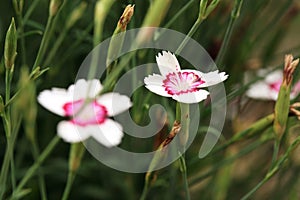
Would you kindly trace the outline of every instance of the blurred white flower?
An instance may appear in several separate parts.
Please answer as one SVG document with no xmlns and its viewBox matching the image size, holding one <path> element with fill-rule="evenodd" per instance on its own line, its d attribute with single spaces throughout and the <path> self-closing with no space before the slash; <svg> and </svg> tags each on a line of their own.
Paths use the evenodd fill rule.
<svg viewBox="0 0 300 200">
<path fill-rule="evenodd" d="M 118 123 L 108 117 L 114 116 L 130 108 L 132 104 L 129 97 L 115 93 L 107 93 L 97 97 L 97 94 L 103 89 L 100 81 L 95 79 L 87 81 L 83 79 L 79 79 L 75 84 L 70 86 L 67 90 L 60 88 L 53 88 L 50 90 L 46 90 L 41 92 L 38 97 L 38 102 L 47 109 L 58 115 L 71 118 L 67 121 L 60 121 L 57 127 L 57 133 L 64 141 L 72 143 L 81 142 L 91 136 L 106 147 L 110 147 L 118 145 L 123 137 L 122 126 Z"/>
<path fill-rule="evenodd" d="M 283 80 L 283 74 L 282 70 L 276 70 L 268 74 L 266 72 L 270 70 L 259 70 L 258 72 L 258 76 L 262 77 L 266 77 L 262 80 L 258 81 L 251 85 L 247 92 L 246 93 L 247 96 L 254 99 L 268 100 L 272 100 L 276 101 L 277 99 L 281 84 Z M 299 95 L 300 91 L 300 81 L 297 81 L 291 90 L 290 99 L 294 99 L 295 98 Z"/>
<path fill-rule="evenodd" d="M 174 54 L 164 51 L 156 57 L 156 61 L 158 65 L 161 75 L 156 74 L 150 75 L 144 79 L 145 87 L 154 93 L 166 97 L 171 97 L 175 100 L 179 102 L 186 103 L 197 103 L 207 98 L 209 92 L 200 88 L 211 86 L 222 82 L 228 78 L 228 75 L 225 75 L 225 72 L 213 71 L 214 72 L 205 73 L 195 70 L 182 70 Z"/>
</svg>

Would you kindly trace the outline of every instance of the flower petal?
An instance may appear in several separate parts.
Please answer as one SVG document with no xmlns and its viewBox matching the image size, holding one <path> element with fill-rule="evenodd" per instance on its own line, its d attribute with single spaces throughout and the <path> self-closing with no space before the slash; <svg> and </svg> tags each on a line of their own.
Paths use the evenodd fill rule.
<svg viewBox="0 0 300 200">
<path fill-rule="evenodd" d="M 78 79 L 74 86 L 71 85 L 68 90 L 70 91 L 74 90 L 74 95 L 73 93 L 74 99 L 74 101 L 87 98 L 87 97 L 92 98 L 96 97 L 97 94 L 102 90 L 102 86 L 99 80 L 97 79 L 87 80 L 87 81 L 83 79 Z M 72 88 L 73 87 L 75 88 Z"/>
<path fill-rule="evenodd" d="M 265 79 L 266 82 L 271 84 L 279 81 L 280 79 L 282 82 L 283 77 L 283 73 L 282 70 L 276 70 L 272 72 L 267 75 Z"/>
<path fill-rule="evenodd" d="M 114 116 L 119 114 L 129 109 L 132 105 L 130 98 L 125 95 L 121 95 L 118 93 L 108 93 L 101 95 L 98 99 L 97 97 L 97 102 L 102 105 L 105 106 L 108 112 L 108 116 Z"/>
<path fill-rule="evenodd" d="M 300 91 L 300 81 L 296 83 L 295 84 L 292 88 L 291 94 L 290 98 L 293 99 L 294 99 L 299 95 Z"/>
<path fill-rule="evenodd" d="M 103 123 L 99 125 L 91 126 L 92 129 L 90 129 L 91 131 L 92 136 L 100 143 L 107 147 L 111 147 L 116 146 L 121 143 L 122 138 L 124 134 L 123 134 L 122 130 L 123 130 L 121 125 L 118 123 L 110 119 L 106 119 Z"/>
<path fill-rule="evenodd" d="M 225 72 L 218 73 L 220 72 L 217 70 L 212 72 L 206 73 L 202 73 L 202 77 L 201 78 L 206 82 L 199 86 L 202 87 L 206 87 L 210 86 L 215 85 L 226 80 L 228 77 L 229 76 L 225 74 Z"/>
<path fill-rule="evenodd" d="M 78 126 L 68 121 L 62 121 L 58 124 L 57 128 L 57 132 L 60 138 L 61 137 L 65 142 L 74 143 L 81 142 L 85 140 L 91 135 L 90 133 L 89 126 Z"/>
<path fill-rule="evenodd" d="M 173 95 L 172 98 L 177 101 L 183 103 L 191 104 L 192 103 L 197 103 L 206 99 L 209 94 L 209 92 L 205 90 L 199 90 L 195 92 L 184 93 L 179 95 Z"/>
<path fill-rule="evenodd" d="M 163 76 L 165 76 L 170 73 L 173 72 L 179 72 L 181 69 L 177 59 L 174 54 L 170 53 L 172 52 L 163 51 L 161 55 L 160 52 L 157 57 L 156 55 L 156 61 L 158 65 L 160 72 Z"/>
<path fill-rule="evenodd" d="M 145 87 L 151 91 L 152 92 L 159 95 L 166 97 L 170 97 L 172 95 L 168 94 L 168 93 L 163 86 L 163 80 L 166 78 L 160 75 L 154 74 L 152 75 L 150 75 L 144 79 Z"/>
<path fill-rule="evenodd" d="M 263 81 L 258 81 L 250 86 L 250 87 L 246 93 L 247 96 L 254 99 L 271 100 L 276 100 L 278 94 L 276 95 L 277 92 L 271 90 L 269 86 Z"/>
<path fill-rule="evenodd" d="M 65 112 L 63 109 L 63 105 L 68 102 L 71 102 L 73 97 L 71 93 L 70 93 L 64 89 L 56 88 L 52 88 L 52 90 L 45 90 L 43 91 L 39 94 L 37 99 L 40 104 L 47 109 L 52 112 L 61 116 L 65 116 Z"/>
<path fill-rule="evenodd" d="M 200 71 L 196 70 L 188 69 L 183 69 L 185 70 L 181 70 L 181 72 L 186 72 L 193 73 L 199 76 L 200 77 L 202 77 L 204 73 Z"/>
<path fill-rule="evenodd" d="M 166 78 L 162 76 L 157 74 L 152 74 L 154 75 L 150 75 L 144 79 L 144 83 L 147 85 L 155 85 L 162 86 L 163 84 L 163 80 Z"/>
<path fill-rule="evenodd" d="M 270 72 L 275 71 L 270 67 L 266 68 L 261 68 L 256 71 L 256 75 L 259 77 L 266 77 Z"/>
<path fill-rule="evenodd" d="M 146 85 L 145 87 L 152 92 L 161 96 L 167 97 L 171 97 L 173 95 L 168 94 L 168 93 L 165 89 L 165 87 L 157 85 Z"/>
</svg>

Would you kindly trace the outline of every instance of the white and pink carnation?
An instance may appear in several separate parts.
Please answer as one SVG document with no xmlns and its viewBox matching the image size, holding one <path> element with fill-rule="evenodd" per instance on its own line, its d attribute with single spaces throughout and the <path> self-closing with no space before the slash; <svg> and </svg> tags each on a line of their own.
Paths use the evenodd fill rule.
<svg viewBox="0 0 300 200">
<path fill-rule="evenodd" d="M 197 103 L 207 98 L 209 91 L 200 88 L 212 86 L 224 81 L 229 77 L 223 72 L 219 73 L 218 70 L 212 72 L 206 73 L 201 72 L 196 70 L 182 70 L 175 55 L 166 51 L 164 51 L 156 57 L 156 61 L 160 71 L 161 75 L 157 74 L 150 75 L 144 79 L 145 87 L 154 93 L 166 97 L 170 97 L 179 102 L 188 104 L 193 103 Z"/>
<path fill-rule="evenodd" d="M 75 84 L 70 86 L 67 90 L 60 88 L 53 88 L 50 90 L 46 90 L 41 92 L 38 97 L 38 102 L 44 107 L 50 111 L 58 115 L 69 118 L 69 120 L 60 121 L 57 127 L 57 133 L 66 142 L 74 143 L 83 141 L 90 137 L 92 137 L 100 143 L 107 147 L 111 147 L 120 144 L 123 136 L 122 126 L 117 122 L 109 118 L 129 109 L 132 105 L 129 97 L 115 93 L 108 93 L 97 96 L 102 89 L 100 81 L 95 79 L 87 81 L 83 79 L 79 79 Z"/>
<path fill-rule="evenodd" d="M 255 99 L 268 100 L 272 100 L 276 101 L 279 93 L 281 84 L 283 80 L 283 71 L 281 70 L 276 70 L 270 73 L 267 73 L 268 70 L 263 69 L 258 71 L 258 76 L 265 77 L 263 80 L 258 81 L 251 85 L 249 89 L 247 90 L 246 95 L 251 98 Z M 296 98 L 299 95 L 300 91 L 300 81 L 299 81 L 294 84 L 294 85 L 291 90 L 290 97 L 292 99 Z"/>
</svg>

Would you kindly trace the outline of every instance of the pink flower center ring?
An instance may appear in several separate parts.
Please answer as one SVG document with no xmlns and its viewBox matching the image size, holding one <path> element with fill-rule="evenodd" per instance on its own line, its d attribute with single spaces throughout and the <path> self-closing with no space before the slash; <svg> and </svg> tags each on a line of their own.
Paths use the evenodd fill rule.
<svg viewBox="0 0 300 200">
<path fill-rule="evenodd" d="M 199 90 L 199 88 L 198 88 L 201 84 L 205 83 L 198 75 L 192 72 L 172 72 L 174 73 L 169 73 L 166 77 L 166 78 L 163 82 L 163 87 L 164 85 L 166 91 L 171 95 L 179 95 L 184 93 L 195 92 Z"/>
<path fill-rule="evenodd" d="M 106 107 L 100 104 L 95 100 L 85 105 L 84 104 L 84 100 L 81 99 L 73 102 L 69 102 L 64 104 L 63 108 L 65 112 L 65 116 L 72 117 L 73 117 L 70 121 L 75 124 L 81 126 L 85 126 L 89 125 L 100 124 L 104 122 L 107 116 L 107 111 Z M 81 107 L 84 106 L 84 108 Z M 79 112 L 78 114 L 76 113 Z"/>
<path fill-rule="evenodd" d="M 282 81 L 283 80 L 280 80 L 271 84 L 269 84 L 269 86 L 271 89 L 277 91 L 275 92 L 279 92 Z"/>
</svg>

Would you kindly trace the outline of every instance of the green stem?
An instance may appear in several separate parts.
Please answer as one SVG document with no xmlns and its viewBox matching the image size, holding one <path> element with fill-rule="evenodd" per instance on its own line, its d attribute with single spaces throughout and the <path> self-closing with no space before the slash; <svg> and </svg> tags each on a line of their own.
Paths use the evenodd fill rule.
<svg viewBox="0 0 300 200">
<path fill-rule="evenodd" d="M 259 120 L 253 124 L 248 128 L 236 134 L 227 142 L 223 145 L 213 150 L 212 154 L 214 154 L 222 150 L 223 150 L 232 144 L 237 142 L 243 139 L 251 137 L 262 132 L 273 123 L 274 119 L 274 114 L 271 114 Z"/>
<path fill-rule="evenodd" d="M 9 199 L 14 199 L 14 196 L 18 194 L 22 189 L 28 181 L 36 172 L 39 168 L 40 166 L 53 150 L 60 140 L 61 139 L 57 136 L 55 136 L 48 145 L 45 149 L 41 154 L 35 163 L 29 168 L 24 176 L 18 185 L 16 189 L 13 193 L 13 196 Z"/>
<path fill-rule="evenodd" d="M 179 159 L 180 159 L 180 164 L 182 173 L 182 177 L 184 182 L 184 186 L 185 190 L 186 200 L 190 200 L 190 196 L 188 183 L 187 176 L 187 169 L 185 160 L 185 156 L 183 155 L 181 155 Z"/>
<path fill-rule="evenodd" d="M 10 68 L 10 70 L 6 70 L 5 81 L 5 103 L 6 105 L 8 101 L 9 103 L 11 92 L 11 82 L 13 73 Z M 7 139 L 9 142 L 9 138 L 11 138 L 11 130 L 12 132 L 11 126 L 12 128 L 11 121 L 11 110 L 9 105 L 6 109 L 6 113 L 5 118 L 6 123 L 4 124 L 5 126 L 5 130 Z"/>
<path fill-rule="evenodd" d="M 140 200 L 145 200 L 149 190 L 149 185 L 148 181 L 145 181 L 144 187 L 142 193 L 141 198 L 140 196 Z"/>
<path fill-rule="evenodd" d="M 24 16 L 23 21 L 24 19 L 24 24 L 27 22 L 30 16 L 38 4 L 40 0 L 33 0 L 33 1 L 30 5 L 27 11 Z"/>
<path fill-rule="evenodd" d="M 37 56 L 33 66 L 32 71 L 41 64 L 41 62 L 48 47 L 51 40 L 52 36 L 54 32 L 54 29 L 56 26 L 58 19 L 57 17 L 60 12 L 64 6 L 66 1 L 63 1 L 63 2 L 59 9 L 55 15 L 49 15 L 44 33 Z"/>
<path fill-rule="evenodd" d="M 22 60 L 22 64 L 25 65 L 26 65 L 26 50 L 25 41 L 25 37 L 21 37 L 20 39 L 21 49 L 22 52 L 21 53 L 22 57 L 21 55 Z M 24 34 L 24 30 L 22 22 L 18 22 L 21 23 L 20 34 L 20 35 L 24 35 L 23 32 Z"/>
<path fill-rule="evenodd" d="M 175 120 L 180 121 L 181 121 L 181 106 L 179 102 L 177 102 L 176 105 L 176 113 Z"/>
<path fill-rule="evenodd" d="M 10 98 L 11 82 L 12 78 L 12 74 L 11 70 L 6 70 L 5 81 L 5 103 L 7 103 L 8 102 Z M 9 110 L 7 113 L 8 116 L 10 116 Z M 8 107 L 7 109 L 9 109 Z"/>
<path fill-rule="evenodd" d="M 54 57 L 57 53 L 59 48 L 63 42 L 67 35 L 69 31 L 73 26 L 81 17 L 86 7 L 86 2 L 81 2 L 80 4 L 73 9 L 67 17 L 67 18 L 58 37 L 55 41 L 52 48 L 50 50 L 44 63 L 45 67 L 46 66 L 52 61 Z"/>
<path fill-rule="evenodd" d="M 176 118 L 177 120 L 180 119 L 181 129 L 180 134 L 179 132 L 180 143 L 183 147 L 183 154 L 179 153 L 181 154 L 179 159 L 180 163 L 180 170 L 182 174 L 182 179 L 183 177 L 185 191 L 186 197 L 187 200 L 190 200 L 190 196 L 188 183 L 187 176 L 187 169 L 185 159 L 185 147 L 189 137 L 190 115 L 189 112 L 189 104 L 181 103 L 180 104 L 180 109 L 178 107 L 179 102 L 178 104 L 177 102 L 176 113 Z M 179 113 L 180 110 L 180 114 Z"/>
<path fill-rule="evenodd" d="M 54 17 L 54 16 L 49 15 L 42 39 L 37 55 L 33 66 L 32 71 L 41 64 L 41 61 L 44 55 L 46 49 L 48 45 L 48 41 L 50 40 L 50 36 L 52 35 L 52 31 L 51 29 Z"/>
<path fill-rule="evenodd" d="M 9 167 L 10 162 L 11 164 L 11 168 L 12 172 L 11 176 L 13 184 L 13 188 L 14 186 L 15 179 L 14 168 L 14 162 L 11 162 L 12 159 L 13 161 L 13 154 L 14 144 L 17 136 L 18 130 L 20 126 L 21 120 L 21 118 L 18 119 L 14 121 L 16 121 L 16 129 L 14 130 L 12 130 L 11 137 L 10 135 L 7 139 L 7 145 L 5 153 L 4 159 L 1 170 L 0 179 L 0 199 L 2 199 L 6 189 L 6 184 Z M 7 124 L 6 117 L 4 117 L 4 127 L 6 131 L 8 126 Z"/>
<path fill-rule="evenodd" d="M 275 175 L 281 168 L 281 167 L 288 158 L 290 153 L 299 145 L 300 141 L 300 137 L 298 137 L 289 147 L 288 149 L 283 156 L 280 157 L 273 167 L 271 167 L 271 168 L 266 175 L 263 180 L 258 183 L 252 190 L 242 197 L 242 200 L 250 199 L 248 198 L 253 195 L 256 191 Z"/>
<path fill-rule="evenodd" d="M 45 69 L 38 73 L 40 74 L 36 75 L 33 73 L 35 72 L 31 73 L 30 77 L 27 82 L 22 85 L 20 89 L 19 87 L 19 90 L 15 92 L 13 96 L 5 103 L 5 108 L 8 108 L 13 101 L 17 99 L 17 98 L 21 93 L 27 86 L 30 81 L 30 80 L 34 80 L 41 76 L 42 74 L 48 70 L 48 68 Z"/>
<path fill-rule="evenodd" d="M 103 28 L 104 22 L 107 16 L 108 12 L 115 1 L 113 0 L 102 0 L 104 1 L 99 1 L 96 3 L 94 17 L 94 29 L 93 44 L 95 48 L 101 41 L 103 32 Z M 93 51 L 91 60 L 91 64 L 89 70 L 87 79 L 90 80 L 95 78 L 97 70 L 99 58 L 100 49 L 96 47 Z M 87 90 L 87 94 L 89 93 L 91 88 L 91 84 L 90 83 Z M 83 104 L 82 109 L 84 106 Z"/>
<path fill-rule="evenodd" d="M 167 200 L 172 200 L 176 198 L 176 192 L 175 194 L 178 177 L 177 170 L 175 167 L 171 167 L 171 169 L 169 171 L 169 175 L 170 179 L 169 184 L 169 188 L 166 192 L 166 194 L 164 198 Z M 173 163 L 172 166 L 174 165 Z"/>
<path fill-rule="evenodd" d="M 9 169 L 10 157 L 13 148 L 12 147 L 10 139 L 8 138 L 7 142 L 7 146 L 6 149 L 2 166 L 1 170 L 0 179 L 0 199 L 3 199 L 3 196 L 5 192 L 7 184 L 6 185 L 7 180 L 7 176 Z"/>
<path fill-rule="evenodd" d="M 110 74 L 110 76 L 106 77 L 105 81 L 103 85 L 103 88 L 101 92 L 102 94 L 109 91 L 112 87 L 113 89 L 114 84 L 117 79 L 118 76 L 127 65 L 130 61 L 136 54 L 136 51 L 132 52 L 130 54 L 120 61 L 120 63 Z"/>
<path fill-rule="evenodd" d="M 6 108 L 6 112 L 3 118 L 4 124 L 5 134 L 6 132 L 7 145 L 4 158 L 3 164 L 1 169 L 0 180 L 0 199 L 2 199 L 5 191 L 6 189 L 7 175 L 9 171 L 9 165 L 11 162 L 13 152 L 14 144 L 14 139 L 12 138 L 11 127 L 12 127 L 11 123 L 11 119 L 10 106 Z M 10 98 L 10 94 L 12 74 L 12 69 L 8 69 L 10 70 L 6 70 L 5 79 L 5 100 L 6 104 L 8 102 Z M 12 183 L 14 183 L 14 170 L 12 170 L 11 173 Z M 15 166 L 10 166 L 13 167 Z"/>
<path fill-rule="evenodd" d="M 35 35 L 35 34 L 38 35 L 42 36 L 43 34 L 43 32 L 39 30 L 31 30 L 33 31 L 28 31 L 25 33 L 24 33 L 18 37 L 24 37 L 24 38 L 28 36 Z"/>
<path fill-rule="evenodd" d="M 177 21 L 180 16 L 190 7 L 195 0 L 190 0 L 189 2 L 185 4 L 185 6 L 180 9 L 170 20 L 164 27 L 165 28 L 169 28 L 173 23 Z"/>
<path fill-rule="evenodd" d="M 215 61 L 217 66 L 221 65 L 223 61 L 225 54 L 227 50 L 228 45 L 232 34 L 234 22 L 235 22 L 235 18 L 231 17 L 228 25 L 226 31 L 223 42 L 222 43 L 220 50 L 217 56 L 216 61 Z"/>
<path fill-rule="evenodd" d="M 67 34 L 68 30 L 65 28 L 64 28 L 59 36 L 55 42 L 49 53 L 48 55 L 47 53 L 47 57 L 44 63 L 45 65 L 46 67 L 54 57 L 57 52 L 58 49 L 62 43 L 65 38 L 65 37 Z"/>
<path fill-rule="evenodd" d="M 10 156 L 10 164 L 11 174 L 11 178 L 12 190 L 14 190 L 16 186 L 15 170 L 14 157 L 13 151 L 9 152 L 11 153 Z"/>
<path fill-rule="evenodd" d="M 273 139 L 272 135 L 269 137 L 265 137 L 260 140 L 254 142 L 242 149 L 236 154 L 226 158 L 223 160 L 217 163 L 207 172 L 198 176 L 192 177 L 192 180 L 190 181 L 190 185 L 195 185 L 207 178 L 211 176 L 216 174 L 217 171 L 232 163 L 239 158 L 251 152 L 255 149 L 264 144 L 272 139 Z"/>
<path fill-rule="evenodd" d="M 79 168 L 81 164 L 81 161 L 85 152 L 85 146 L 82 144 L 84 143 L 78 142 L 80 143 L 75 143 L 71 144 L 70 152 L 69 157 L 69 169 L 67 181 L 62 198 L 62 200 L 64 200 L 68 199 L 73 183 L 76 175 L 76 173 Z"/>
<path fill-rule="evenodd" d="M 46 184 L 45 183 L 44 177 L 42 172 L 43 171 L 39 169 L 38 172 L 38 182 L 40 191 L 41 199 L 43 200 L 47 200 Z M 33 148 L 32 147 L 33 155 L 35 162 L 37 161 L 40 154 L 38 145 L 36 141 L 37 140 L 33 140 L 31 143 Z"/>
<path fill-rule="evenodd" d="M 159 32 L 157 37 L 155 38 L 157 39 L 162 35 L 163 35 L 168 28 L 175 22 L 176 22 L 181 15 L 190 7 L 195 0 L 190 0 L 187 4 L 178 11 L 172 18 L 172 19 L 169 20 L 164 27 L 166 29 L 164 29 L 160 32 Z"/>
<path fill-rule="evenodd" d="M 143 192 L 140 199 L 145 199 L 148 191 L 150 187 L 153 180 L 155 180 L 153 173 L 152 173 L 155 169 L 155 168 L 166 156 L 164 151 L 160 151 L 170 142 L 170 138 L 172 140 L 180 130 L 180 124 L 176 121 L 175 121 L 172 128 L 171 132 L 170 132 L 168 137 L 161 143 L 157 149 L 156 153 L 154 155 L 148 168 L 148 171 L 145 176 L 145 180 Z"/>
<path fill-rule="evenodd" d="M 198 18 L 195 23 L 194 23 L 192 27 L 182 42 L 179 46 L 175 53 L 175 54 L 179 54 L 185 46 L 189 40 L 197 30 L 202 22 L 203 20 L 199 18 Z"/>
<path fill-rule="evenodd" d="M 80 45 L 82 41 L 86 39 L 89 35 L 89 34 L 93 27 L 93 23 L 92 23 L 88 25 L 81 35 L 82 36 L 73 43 L 72 44 L 65 53 L 64 55 L 65 55 L 64 57 L 60 59 L 58 64 L 56 65 L 58 69 L 59 68 L 63 65 L 66 60 L 71 57 L 71 56 L 74 52 L 74 48 L 75 49 Z"/>
<path fill-rule="evenodd" d="M 99 57 L 100 50 L 101 49 L 98 48 L 94 49 L 92 53 L 91 64 L 89 70 L 87 79 L 90 80 L 96 78 L 97 78 L 96 75 L 98 65 Z M 90 88 L 88 88 L 87 95 L 89 92 Z"/>
<path fill-rule="evenodd" d="M 94 33 L 93 42 L 94 46 L 97 46 L 101 41 L 102 40 L 103 28 L 105 20 L 108 14 L 108 11 L 110 11 L 112 6 L 115 2 L 115 0 L 102 0 L 100 1 L 98 0 L 95 6 L 94 19 Z"/>
<path fill-rule="evenodd" d="M 68 176 L 67 182 L 62 198 L 62 200 L 67 200 L 69 196 L 72 186 L 73 183 L 75 178 L 75 173 L 73 171 L 69 171 Z"/>
<path fill-rule="evenodd" d="M 134 105 L 140 105 L 138 106 L 133 106 L 132 109 L 133 116 L 135 117 L 136 122 L 140 122 L 142 119 L 143 114 L 142 114 L 141 110 L 143 110 L 143 106 L 146 104 L 140 103 L 141 97 L 140 95 L 141 93 L 134 92 L 132 96 L 133 104 Z M 138 85 L 137 75 L 137 71 L 134 70 L 132 74 L 132 82 L 131 87 L 134 88 L 135 88 L 136 85 Z M 136 58 L 134 59 L 132 59 L 131 66 L 137 66 L 136 62 Z M 148 93 L 143 100 L 145 100 L 150 93 Z"/>
<path fill-rule="evenodd" d="M 180 142 L 180 146 L 181 144 L 183 148 L 183 152 L 185 151 L 185 147 L 189 137 L 190 116 L 189 109 L 190 109 L 189 104 L 181 103 L 177 103 L 176 112 L 176 120 L 180 122 L 181 126 L 181 130 L 179 134 Z M 179 106 L 180 104 L 180 108 Z"/>
<path fill-rule="evenodd" d="M 230 40 L 232 34 L 233 26 L 237 18 L 239 17 L 241 8 L 243 1 L 244 0 L 235 0 L 235 4 L 233 9 L 231 13 L 231 17 L 228 25 L 226 31 L 223 42 L 222 43 L 221 47 L 216 59 L 216 65 L 218 66 L 223 63 L 224 56 L 227 50 L 228 44 Z"/>
<path fill-rule="evenodd" d="M 273 154 L 272 159 L 271 168 L 275 165 L 278 157 L 280 145 L 280 141 L 277 139 L 274 140 Z"/>
<path fill-rule="evenodd" d="M 272 177 L 270 176 L 271 177 L 267 178 L 266 177 L 261 181 L 248 193 L 244 196 L 243 196 L 241 200 L 245 200 L 247 199 L 253 194 L 263 185 Z"/>
<path fill-rule="evenodd" d="M 18 35 L 21 36 L 24 34 L 24 22 L 22 18 L 22 14 L 20 10 L 19 11 L 19 7 L 17 1 L 13 1 L 16 15 L 17 16 L 18 28 Z M 21 51 L 20 55 L 21 53 L 22 64 L 25 65 L 26 63 L 26 54 L 25 39 L 24 37 L 20 37 Z"/>
</svg>

